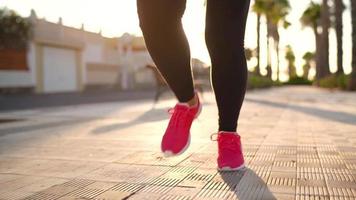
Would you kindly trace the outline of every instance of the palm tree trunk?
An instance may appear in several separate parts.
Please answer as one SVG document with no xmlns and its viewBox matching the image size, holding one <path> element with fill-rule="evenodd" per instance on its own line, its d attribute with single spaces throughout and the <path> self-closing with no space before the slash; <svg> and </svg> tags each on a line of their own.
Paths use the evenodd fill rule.
<svg viewBox="0 0 356 200">
<path fill-rule="evenodd" d="M 322 66 L 319 66 L 320 70 L 319 77 L 317 78 L 322 78 L 330 74 L 329 65 L 329 34 L 330 22 L 330 18 L 328 0 L 323 0 L 321 16 L 322 31 L 321 35 L 320 48 L 320 61 L 322 62 L 318 63 Z"/>
<path fill-rule="evenodd" d="M 277 81 L 281 80 L 279 79 L 280 67 L 280 58 L 279 45 L 279 41 L 275 41 L 276 45 L 275 43 L 276 47 L 277 61 Z"/>
<path fill-rule="evenodd" d="M 354 0 L 350 0 L 351 2 L 351 6 L 352 24 L 352 69 L 351 78 L 349 84 L 349 89 L 352 90 L 356 90 L 356 3 Z"/>
<path fill-rule="evenodd" d="M 277 81 L 279 81 L 279 62 L 279 43 L 280 38 L 278 30 L 278 25 L 270 21 L 269 20 L 267 27 L 268 25 L 268 36 L 273 39 L 273 50 L 275 51 L 277 58 L 277 77 Z M 272 66 L 271 64 L 270 66 Z"/>
<path fill-rule="evenodd" d="M 321 51 L 321 47 L 320 43 L 321 38 L 319 33 L 317 29 L 317 27 L 316 25 L 313 29 L 315 37 L 315 58 L 314 58 L 316 66 L 316 75 L 315 79 L 318 80 L 323 77 L 321 75 L 322 68 Z"/>
<path fill-rule="evenodd" d="M 342 17 L 344 8 L 343 0 L 335 0 L 334 5 L 335 3 L 335 27 L 337 42 L 337 74 L 344 74 L 343 65 L 343 15 Z"/>
<path fill-rule="evenodd" d="M 269 77 L 272 81 L 272 72 L 271 57 L 270 46 L 270 42 L 269 40 L 271 35 L 271 31 L 269 30 L 271 30 L 270 25 L 271 27 L 271 22 L 269 18 L 267 16 L 267 77 Z"/>
<path fill-rule="evenodd" d="M 260 74 L 260 28 L 261 18 L 261 14 L 258 13 L 257 16 L 257 53 L 256 51 L 257 58 L 257 62 L 256 71 L 259 76 Z"/>
<path fill-rule="evenodd" d="M 320 53 L 320 34 L 318 32 L 317 27 L 314 27 L 315 42 L 315 71 L 316 69 L 315 79 L 318 80 L 321 78 L 320 71 L 321 73 L 321 65 L 322 67 L 320 56 L 321 58 Z"/>
</svg>

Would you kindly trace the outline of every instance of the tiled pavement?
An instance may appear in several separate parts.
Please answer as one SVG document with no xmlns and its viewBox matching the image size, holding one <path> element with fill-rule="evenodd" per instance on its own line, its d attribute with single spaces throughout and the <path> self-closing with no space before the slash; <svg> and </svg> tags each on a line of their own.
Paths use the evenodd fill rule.
<svg viewBox="0 0 356 200">
<path fill-rule="evenodd" d="M 238 129 L 243 139 L 243 147 L 248 168 L 243 172 L 218 173 L 215 168 L 216 160 L 216 143 L 209 140 L 210 135 L 216 131 L 217 112 L 212 94 L 205 94 L 203 113 L 192 126 L 192 144 L 188 151 L 179 157 L 165 159 L 159 152 L 160 140 L 169 116 L 165 110 L 174 105 L 174 100 L 164 100 L 153 107 L 151 101 L 146 100 L 71 106 L 0 113 L 0 119 L 23 119 L 12 123 L 0 123 L 0 199 L 175 199 L 306 199 L 356 199 L 356 93 L 324 90 L 302 86 L 300 87 L 286 87 L 251 91 L 247 93 L 241 114 Z"/>
</svg>

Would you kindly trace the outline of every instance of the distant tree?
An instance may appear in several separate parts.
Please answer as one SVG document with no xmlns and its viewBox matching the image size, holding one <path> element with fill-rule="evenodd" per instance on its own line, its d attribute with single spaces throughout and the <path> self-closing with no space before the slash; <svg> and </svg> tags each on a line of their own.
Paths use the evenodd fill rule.
<svg viewBox="0 0 356 200">
<path fill-rule="evenodd" d="M 343 2 L 343 0 L 333 0 L 333 12 L 334 26 L 336 34 L 337 42 L 337 74 L 344 74 L 343 65 L 343 12 L 345 8 L 345 6 Z"/>
<path fill-rule="evenodd" d="M 256 13 L 257 21 L 257 27 L 256 25 L 257 31 L 257 41 L 256 53 L 257 63 L 256 68 L 255 70 L 256 74 L 261 75 L 260 70 L 261 69 L 260 64 L 260 41 L 261 35 L 260 37 L 261 25 L 261 14 L 263 9 L 262 6 L 261 1 L 257 0 L 255 0 L 255 2 L 252 8 L 252 10 Z"/>
<path fill-rule="evenodd" d="M 305 63 L 304 62 L 303 69 L 303 77 L 306 79 L 308 79 L 309 75 L 309 73 L 311 66 L 311 62 L 314 60 L 315 54 L 311 52 L 307 52 L 303 55 L 303 59 Z"/>
<path fill-rule="evenodd" d="M 260 73 L 260 68 L 261 70 L 260 61 L 260 43 L 261 33 L 260 35 L 261 29 L 261 14 L 262 16 L 265 12 L 265 6 L 264 1 L 260 0 L 255 0 L 254 4 L 252 8 L 252 10 L 256 13 L 257 17 L 257 64 L 256 71 L 259 75 Z M 269 60 L 267 65 L 269 65 Z M 270 75 L 268 74 L 267 74 L 268 76 Z M 268 46 L 267 48 L 269 48 Z M 269 50 L 268 51 L 269 53 Z"/>
<path fill-rule="evenodd" d="M 313 30 L 315 38 L 315 58 L 317 75 L 319 75 L 320 74 L 321 66 L 322 66 L 320 58 L 321 50 L 321 34 L 319 30 L 321 29 L 321 25 L 320 21 L 321 15 L 321 5 L 312 1 L 311 1 L 309 5 L 303 13 L 300 19 L 301 23 L 302 23 L 303 27 L 309 27 Z M 317 76 L 316 79 L 321 78 Z"/>
<path fill-rule="evenodd" d="M 356 90 L 356 1 L 354 0 L 350 0 L 351 2 L 351 7 L 352 25 L 352 67 L 351 78 L 349 84 L 349 89 L 352 90 Z"/>
<path fill-rule="evenodd" d="M 297 77 L 296 76 L 295 58 L 295 55 L 291 46 L 289 45 L 286 46 L 286 51 L 285 58 L 288 62 L 288 66 L 289 78 Z"/>
<path fill-rule="evenodd" d="M 260 40 L 261 20 L 261 14 L 257 13 L 257 46 L 256 50 L 257 64 L 256 69 L 257 75 L 261 75 L 260 68 Z"/>
<path fill-rule="evenodd" d="M 328 5 L 329 0 L 322 0 L 321 13 L 321 25 L 322 29 L 321 36 L 321 42 L 319 43 L 320 47 L 320 53 L 318 58 L 316 58 L 320 60 L 317 63 L 317 68 L 320 70 L 317 70 L 317 78 L 322 78 L 327 76 L 330 74 L 329 63 L 329 30 L 331 25 L 330 24 L 330 10 L 329 3 Z"/>
<path fill-rule="evenodd" d="M 255 54 L 254 50 L 249 48 L 245 48 L 245 56 L 247 61 L 249 61 L 253 58 Z"/>
<path fill-rule="evenodd" d="M 246 48 L 245 49 L 245 56 L 247 61 L 249 61 L 253 58 L 256 57 L 257 59 L 257 51 L 256 49 Z M 258 69 L 259 69 L 258 66 L 256 66 L 253 71 L 254 74 L 258 76 L 260 76 L 261 75 Z"/>
<path fill-rule="evenodd" d="M 267 76 L 272 78 L 271 61 L 269 38 L 273 39 L 275 46 L 274 46 L 277 57 L 278 62 L 277 71 L 277 81 L 279 78 L 279 45 L 280 37 L 278 29 L 281 24 L 285 28 L 289 27 L 290 23 L 286 19 L 286 17 L 289 13 L 290 9 L 290 4 L 288 0 L 255 0 L 255 4 L 253 6 L 253 10 L 259 15 L 265 16 L 267 23 Z"/>
<path fill-rule="evenodd" d="M 31 36 L 31 26 L 30 22 L 26 19 L 18 15 L 15 11 L 7 9 L 8 8 L 1 8 L 0 11 L 0 49 L 25 49 L 27 46 L 27 42 Z"/>
</svg>

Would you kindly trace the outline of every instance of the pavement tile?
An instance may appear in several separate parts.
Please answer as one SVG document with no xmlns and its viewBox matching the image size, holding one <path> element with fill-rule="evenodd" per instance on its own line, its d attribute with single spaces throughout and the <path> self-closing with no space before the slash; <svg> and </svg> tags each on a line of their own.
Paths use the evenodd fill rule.
<svg viewBox="0 0 356 200">
<path fill-rule="evenodd" d="M 0 192 L 0 199 L 13 200 L 18 200 L 23 199 L 32 195 L 33 193 L 21 191 L 9 191 L 7 192 Z"/>
<path fill-rule="evenodd" d="M 61 184 L 60 184 L 53 186 L 49 188 L 36 193 L 26 198 L 27 199 L 35 200 L 36 199 L 58 199 L 74 191 L 84 187 L 93 183 L 94 183 L 94 181 L 81 179 L 74 179 Z"/>
<path fill-rule="evenodd" d="M 105 166 L 96 170 L 92 171 L 88 174 L 81 176 L 81 178 L 85 179 L 102 181 L 117 182 L 142 183 L 146 183 L 151 181 L 158 176 L 163 174 L 170 169 L 168 168 L 170 167 L 156 166 L 135 165 L 121 164 L 109 164 Z"/>
<path fill-rule="evenodd" d="M 216 172 L 217 143 L 209 140 L 210 134 L 216 133 L 218 118 L 213 93 L 205 93 L 204 108 L 202 114 L 192 126 L 192 146 L 181 156 L 169 158 L 163 157 L 159 149 L 161 137 L 168 121 L 167 109 L 176 103 L 174 99 L 165 99 L 153 107 L 151 100 L 117 102 L 9 112 L 0 113 L 1 118 L 26 118 L 22 121 L 0 125 L 0 199 L 102 199 L 154 199 L 179 200 L 202 199 L 259 199 L 263 200 L 276 199 L 288 200 L 333 199 L 356 199 L 356 93 L 332 92 L 311 87 L 295 87 L 291 86 L 263 90 L 249 91 L 246 96 L 239 123 L 239 132 L 242 138 L 243 149 L 247 169 L 239 172 Z"/>
<path fill-rule="evenodd" d="M 0 184 L 0 192 L 16 191 L 17 190 L 24 187 L 32 184 L 37 183 L 40 181 L 45 179 L 45 177 L 31 176 L 24 176 L 20 178 L 19 178 L 9 181 L 5 182 Z"/>
<path fill-rule="evenodd" d="M 60 198 L 63 199 L 77 199 L 75 198 L 92 199 L 100 195 L 109 189 L 115 186 L 116 184 L 117 183 L 109 182 L 95 182 L 91 184 L 84 187 L 82 187 Z"/>
<path fill-rule="evenodd" d="M 18 179 L 24 176 L 20 175 L 12 174 L 0 174 L 0 185 L 3 183 L 8 182 L 13 180 Z"/>
<path fill-rule="evenodd" d="M 52 186 L 61 184 L 65 182 L 68 182 L 68 179 L 57 178 L 47 177 L 43 179 L 34 183 L 28 185 L 19 189 L 20 191 L 33 192 L 31 193 L 39 192 L 48 188 L 52 187 Z"/>
<path fill-rule="evenodd" d="M 116 162 L 120 163 L 129 164 L 134 164 L 153 165 L 176 166 L 174 165 L 176 165 L 188 157 L 190 155 L 184 155 L 167 159 L 168 158 L 165 158 L 161 152 L 143 151 L 136 151 L 116 161 Z"/>
</svg>

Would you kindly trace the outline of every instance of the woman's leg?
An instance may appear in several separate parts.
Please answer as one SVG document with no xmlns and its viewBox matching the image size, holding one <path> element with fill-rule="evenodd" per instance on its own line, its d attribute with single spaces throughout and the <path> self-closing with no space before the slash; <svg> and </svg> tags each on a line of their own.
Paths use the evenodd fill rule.
<svg viewBox="0 0 356 200">
<path fill-rule="evenodd" d="M 185 9 L 186 0 L 137 0 L 137 6 L 141 29 L 149 52 L 159 71 L 166 81 L 180 102 L 187 102 L 194 98 L 194 90 L 192 74 L 190 62 L 190 52 L 188 42 L 183 29 L 181 19 Z"/>
<path fill-rule="evenodd" d="M 189 145 L 190 137 L 190 128 L 193 121 L 199 113 L 201 106 L 198 96 L 195 95 L 191 68 L 190 63 L 190 54 L 188 42 L 183 29 L 181 19 L 185 9 L 186 0 L 137 0 L 138 11 L 141 27 L 148 50 L 159 71 L 175 94 L 181 103 L 177 103 L 171 113 L 171 117 L 161 143 L 161 150 L 167 156 L 178 155 L 184 152 Z"/>
<path fill-rule="evenodd" d="M 219 131 L 230 131 L 235 132 L 237 127 L 240 110 L 245 96 L 247 77 L 247 65 L 244 50 L 244 38 L 246 22 L 250 1 L 248 0 L 208 0 L 207 3 L 206 30 L 206 41 L 212 63 L 212 83 L 219 112 Z"/>
</svg>

